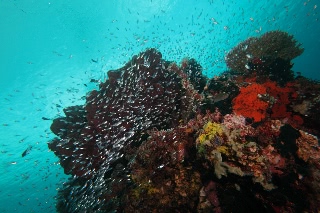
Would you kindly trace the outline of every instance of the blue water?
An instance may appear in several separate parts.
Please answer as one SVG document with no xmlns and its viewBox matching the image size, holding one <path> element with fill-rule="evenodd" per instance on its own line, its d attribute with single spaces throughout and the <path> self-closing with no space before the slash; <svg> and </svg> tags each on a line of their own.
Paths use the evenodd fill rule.
<svg viewBox="0 0 320 213">
<path fill-rule="evenodd" d="M 23 0 L 0 0 L 0 134 L 0 212 L 55 212 L 55 197 L 58 189 L 67 179 L 54 154 L 47 149 L 47 142 L 54 137 L 49 128 L 52 121 L 42 119 L 42 117 L 51 119 L 63 115 L 62 108 L 69 106 L 84 103 L 83 96 L 96 86 L 90 82 L 90 78 L 104 80 L 106 71 L 120 67 L 134 55 L 150 47 L 154 47 L 161 51 L 164 59 L 180 62 L 185 56 L 194 58 L 203 66 L 205 75 L 212 77 L 226 70 L 224 56 L 235 45 L 251 36 L 258 36 L 270 30 L 283 30 L 293 35 L 305 49 L 304 53 L 294 60 L 293 70 L 307 77 L 320 80 L 320 27 L 319 0 L 281 0 L 263 0 L 259 1 L 249 0 L 236 1 L 208 0 L 116 0 L 101 1 L 97 0 L 85 1 L 81 0 L 45 1 Z M 24 157 L 20 156 L 31 145 L 31 152 Z"/>
</svg>

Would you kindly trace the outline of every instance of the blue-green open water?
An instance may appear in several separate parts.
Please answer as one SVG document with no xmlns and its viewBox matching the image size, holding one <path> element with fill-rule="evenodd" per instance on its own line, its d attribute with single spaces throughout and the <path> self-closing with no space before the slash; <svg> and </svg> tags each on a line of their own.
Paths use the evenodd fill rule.
<svg viewBox="0 0 320 213">
<path fill-rule="evenodd" d="M 251 36 L 258 36 L 270 30 L 281 30 L 292 34 L 302 45 L 305 49 L 304 53 L 294 60 L 293 70 L 309 78 L 320 80 L 320 0 L 243 0 L 239 1 L 207 0 L 88 0 L 0 0 L 0 172 L 0 212 L 55 212 L 55 197 L 58 189 L 67 179 L 58 163 L 58 159 L 47 147 L 47 142 L 55 136 L 48 130 L 52 121 L 42 119 L 42 117 L 51 119 L 61 115 L 63 107 L 79 104 L 83 104 L 83 96 L 96 86 L 89 79 L 104 79 L 107 70 L 119 68 L 134 55 L 150 47 L 154 47 L 161 51 L 164 59 L 180 62 L 184 57 L 193 57 L 203 66 L 205 75 L 212 77 L 226 70 L 224 56 L 235 45 Z M 22 158 L 22 154 L 31 145 L 31 152 Z"/>
</svg>

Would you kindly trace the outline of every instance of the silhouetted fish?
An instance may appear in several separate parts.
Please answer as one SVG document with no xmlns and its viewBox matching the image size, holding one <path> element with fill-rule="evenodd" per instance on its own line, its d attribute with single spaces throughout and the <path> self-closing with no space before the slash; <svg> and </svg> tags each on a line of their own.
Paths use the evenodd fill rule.
<svg viewBox="0 0 320 213">
<path fill-rule="evenodd" d="M 92 79 L 89 81 L 93 83 L 98 83 L 99 81 L 100 80 Z"/>
<path fill-rule="evenodd" d="M 44 120 L 51 120 L 51 119 L 44 117 L 41 118 Z"/>
<path fill-rule="evenodd" d="M 29 154 L 32 148 L 31 144 L 22 154 L 22 157 L 24 157 L 28 154 Z"/>
</svg>

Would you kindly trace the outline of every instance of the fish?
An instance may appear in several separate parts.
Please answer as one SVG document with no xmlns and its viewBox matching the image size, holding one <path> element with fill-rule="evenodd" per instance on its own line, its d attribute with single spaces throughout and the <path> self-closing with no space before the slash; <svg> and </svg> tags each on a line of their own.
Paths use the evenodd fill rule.
<svg viewBox="0 0 320 213">
<path fill-rule="evenodd" d="M 98 83 L 100 81 L 95 79 L 90 79 L 90 82 L 94 83 Z"/>
<path fill-rule="evenodd" d="M 215 94 L 209 95 L 207 97 L 212 100 L 213 100 L 214 103 L 216 103 L 223 100 L 227 99 L 229 96 L 229 94 L 227 93 L 222 92 L 222 93 Z"/>
<path fill-rule="evenodd" d="M 29 147 L 22 153 L 22 157 L 24 157 L 29 154 L 32 148 L 32 147 L 30 144 Z"/>
</svg>

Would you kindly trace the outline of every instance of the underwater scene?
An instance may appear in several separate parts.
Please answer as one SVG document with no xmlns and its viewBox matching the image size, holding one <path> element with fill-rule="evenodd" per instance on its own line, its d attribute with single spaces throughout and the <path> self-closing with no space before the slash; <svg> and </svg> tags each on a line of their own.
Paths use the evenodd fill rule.
<svg viewBox="0 0 320 213">
<path fill-rule="evenodd" d="M 70 1 L 0 0 L 0 111 L 0 212 L 35 213 L 55 213 L 176 212 L 183 213 L 264 212 L 269 213 L 320 212 L 320 17 L 318 0 L 240 0 L 112 0 Z"/>
</svg>

